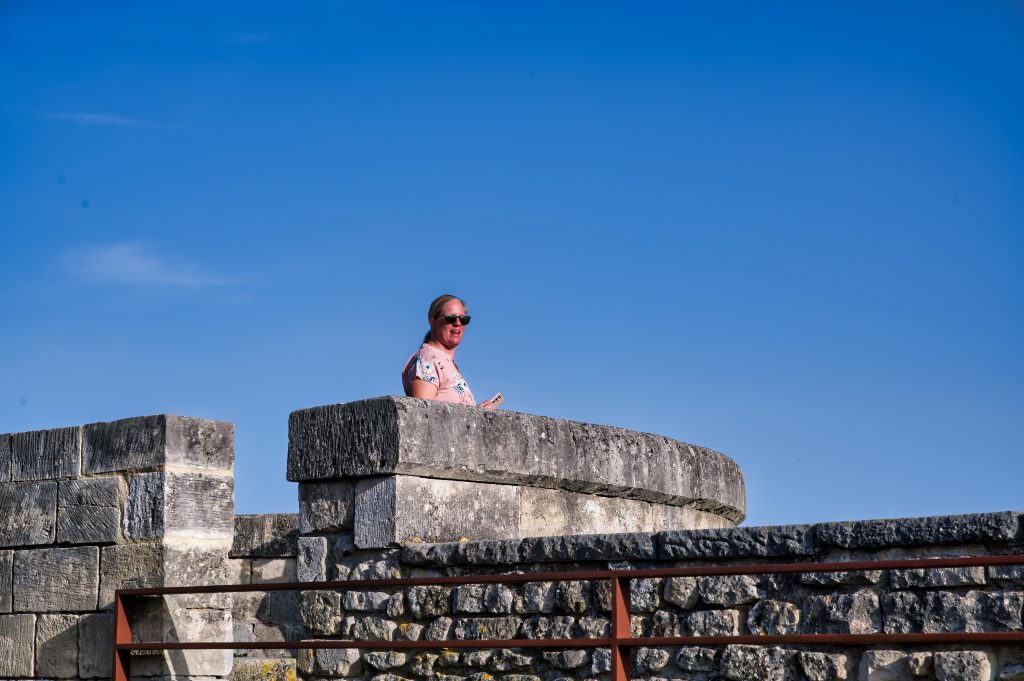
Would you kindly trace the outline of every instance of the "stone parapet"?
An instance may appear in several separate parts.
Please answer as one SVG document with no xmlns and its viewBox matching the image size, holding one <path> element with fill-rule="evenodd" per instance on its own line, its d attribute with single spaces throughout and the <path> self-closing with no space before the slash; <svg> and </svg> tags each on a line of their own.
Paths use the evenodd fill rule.
<svg viewBox="0 0 1024 681">
<path fill-rule="evenodd" d="M 497 539 L 547 534 L 588 534 L 626 531 L 732 527 L 745 517 L 745 487 L 742 472 L 732 459 L 712 450 L 655 435 L 507 411 L 491 411 L 405 397 L 386 397 L 296 411 L 289 418 L 288 479 L 300 482 L 300 531 L 306 535 L 354 527 L 357 548 L 383 547 L 412 540 Z"/>
</svg>

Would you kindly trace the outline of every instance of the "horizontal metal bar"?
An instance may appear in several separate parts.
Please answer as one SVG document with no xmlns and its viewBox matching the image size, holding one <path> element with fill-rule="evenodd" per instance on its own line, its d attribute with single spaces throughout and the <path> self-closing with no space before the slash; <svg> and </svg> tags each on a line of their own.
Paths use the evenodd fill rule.
<svg viewBox="0 0 1024 681">
<path fill-rule="evenodd" d="M 636 647 L 750 644 L 761 645 L 840 645 L 979 643 L 1024 642 L 1024 631 L 1012 632 L 915 633 L 764 635 L 653 637 L 637 637 L 578 639 L 517 639 L 483 640 L 407 641 L 352 641 L 331 640 L 260 642 L 184 642 L 119 644 L 114 647 L 120 650 L 170 650 L 233 649 L 244 650 L 293 649 L 345 649 L 428 650 L 466 648 L 602 648 L 616 644 L 627 647 Z"/>
<path fill-rule="evenodd" d="M 150 596 L 188 594 L 257 592 L 299 590 L 346 590 L 364 588 L 499 583 L 524 583 L 542 581 L 593 581 L 624 577 L 632 579 L 680 576 L 745 575 L 837 572 L 894 569 L 1013 565 L 1024 564 L 1024 554 L 910 559 L 870 560 L 839 562 L 775 563 L 624 570 L 503 574 L 485 575 L 312 582 L 262 583 L 239 585 L 215 585 L 145 588 L 117 590 L 116 594 L 123 596 Z"/>
</svg>

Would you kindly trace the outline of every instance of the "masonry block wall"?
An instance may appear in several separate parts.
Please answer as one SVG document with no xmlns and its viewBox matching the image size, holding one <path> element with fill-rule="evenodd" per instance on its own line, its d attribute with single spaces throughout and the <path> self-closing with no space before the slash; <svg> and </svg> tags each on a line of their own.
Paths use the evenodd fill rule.
<svg viewBox="0 0 1024 681">
<path fill-rule="evenodd" d="M 176 416 L 164 415 L 0 436 L 0 678 L 105 678 L 111 676 L 112 598 L 116 588 L 194 584 L 227 579 L 227 553 L 233 537 L 233 430 L 231 424 Z M 157 640 L 199 634 L 230 637 L 230 604 L 192 601 L 185 598 L 144 603 L 135 614 L 138 633 Z M 139 658 L 134 671 L 139 676 L 193 673 L 220 675 L 230 672 L 230 654 L 178 654 Z"/>
</svg>

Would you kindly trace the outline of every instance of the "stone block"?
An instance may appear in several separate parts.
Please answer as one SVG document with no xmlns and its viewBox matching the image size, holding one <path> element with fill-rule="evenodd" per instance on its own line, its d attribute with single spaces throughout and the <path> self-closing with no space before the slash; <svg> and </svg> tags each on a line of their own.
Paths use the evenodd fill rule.
<svg viewBox="0 0 1024 681">
<path fill-rule="evenodd" d="M 730 607 L 756 601 L 759 597 L 759 583 L 757 578 L 744 575 L 729 575 L 725 576 L 710 576 L 697 578 L 697 591 L 702 601 L 709 606 L 717 606 Z"/>
<path fill-rule="evenodd" d="M 15 552 L 13 571 L 13 596 L 14 610 L 25 612 L 75 612 L 95 610 L 97 606 L 97 597 L 99 577 L 99 548 L 94 546 L 21 550 Z"/>
<path fill-rule="evenodd" d="M 171 415 L 155 415 L 87 425 L 82 428 L 83 473 L 96 473 L 147 469 L 167 465 L 174 465 L 227 470 L 233 467 L 234 432 L 231 423 Z"/>
<path fill-rule="evenodd" d="M 296 659 L 254 659 L 236 658 L 230 677 L 231 681 L 293 681 L 297 678 L 296 673 Z"/>
<path fill-rule="evenodd" d="M 299 533 L 306 534 L 316 532 L 330 532 L 354 528 L 355 482 L 350 480 L 338 480 L 323 482 L 304 482 L 299 485 Z"/>
<path fill-rule="evenodd" d="M 0 546 L 18 546 L 41 545 L 53 543 L 56 530 L 57 482 L 39 482 L 5 483 L 0 484 L 0 508 L 3 512 L 0 516 Z"/>
<path fill-rule="evenodd" d="M 856 521 L 852 522 L 825 523 L 815 526 L 815 535 L 818 542 L 824 546 L 851 549 L 887 548 L 902 548 L 918 546 L 981 543 L 1004 543 L 1016 540 L 1020 527 L 1020 514 L 1015 512 L 999 512 L 978 514 Z"/>
<path fill-rule="evenodd" d="M 728 457 L 707 449 L 661 437 L 611 427 L 560 420 L 508 411 L 490 411 L 407 397 L 386 397 L 296 411 L 289 418 L 288 480 L 301 481 L 395 474 L 559 489 L 693 507 L 739 522 L 745 516 L 745 487 L 739 467 Z"/>
<path fill-rule="evenodd" d="M 799 626 L 801 612 L 799 607 L 789 602 L 765 599 L 757 602 L 749 611 L 747 617 L 748 628 L 753 635 L 784 635 L 797 633 Z"/>
<path fill-rule="evenodd" d="M 84 679 L 99 678 L 109 678 L 113 676 L 111 651 L 113 640 L 113 614 L 104 612 L 82 615 L 78 627 L 79 641 L 78 645 L 79 651 L 78 668 L 80 677 Z"/>
<path fill-rule="evenodd" d="M 11 446 L 11 434 L 0 434 L 0 483 L 5 483 L 11 481 L 13 464 Z"/>
<path fill-rule="evenodd" d="M 984 652 L 976 651 L 949 651 L 934 653 L 934 666 L 937 681 L 990 681 L 992 677 L 991 663 L 988 657 Z"/>
<path fill-rule="evenodd" d="M 527 537 L 644 532 L 653 532 L 683 528 L 691 529 L 731 527 L 735 524 L 721 516 L 688 507 L 667 505 L 632 499 L 587 494 L 555 489 L 520 487 L 520 535 Z"/>
<path fill-rule="evenodd" d="M 1019 630 L 1022 626 L 1021 615 L 1024 604 L 1024 591 L 973 591 L 961 592 L 939 591 L 897 591 L 885 594 L 883 598 L 883 607 L 886 633 L 916 633 L 973 632 Z"/>
<path fill-rule="evenodd" d="M 678 648 L 674 659 L 675 663 L 682 671 L 689 672 L 704 672 L 717 671 L 719 667 L 717 660 L 717 652 L 715 648 L 689 646 Z"/>
<path fill-rule="evenodd" d="M 156 587 L 163 585 L 164 573 L 164 547 L 156 544 L 128 544 L 103 547 L 101 553 L 98 607 L 102 609 L 112 607 L 115 590 L 122 589 Z"/>
<path fill-rule="evenodd" d="M 280 559 L 252 559 L 251 583 L 296 582 L 296 558 L 282 558 Z"/>
<path fill-rule="evenodd" d="M 814 526 L 766 526 L 728 529 L 663 532 L 658 535 L 659 556 L 664 559 L 691 559 L 777 557 L 811 555 L 814 551 L 812 540 Z"/>
<path fill-rule="evenodd" d="M 349 648 L 347 649 L 310 650 L 300 650 L 297 654 L 297 663 L 300 671 L 313 677 L 348 677 L 357 676 L 363 671 L 361 650 Z"/>
<path fill-rule="evenodd" d="M 801 573 L 799 580 L 801 584 L 812 586 L 868 586 L 878 584 L 881 580 L 882 570 L 872 571 L 852 571 L 809 573 Z"/>
<path fill-rule="evenodd" d="M 251 583 L 252 567 L 252 559 L 228 559 L 228 581 L 233 584 L 247 584 Z M 236 594 L 236 603 L 238 599 Z"/>
<path fill-rule="evenodd" d="M 124 532 L 126 536 L 135 539 L 159 537 L 183 537 L 191 539 L 219 539 L 231 541 L 234 535 L 233 494 L 233 478 L 229 476 L 187 472 L 153 472 L 134 475 L 130 480 L 124 520 Z"/>
<path fill-rule="evenodd" d="M 136 601 L 132 618 L 133 641 L 166 642 L 212 641 L 217 642 L 230 641 L 233 629 L 230 610 L 189 608 L 183 607 L 177 598 L 163 597 Z M 163 651 L 161 655 L 132 657 L 132 675 L 143 676 L 181 675 L 192 676 L 226 676 L 231 672 L 232 654 L 230 650 L 202 650 L 198 651 Z"/>
<path fill-rule="evenodd" d="M 896 650 L 867 650 L 861 657 L 859 672 L 859 681 L 910 681 L 911 677 L 907 653 Z"/>
<path fill-rule="evenodd" d="M 879 633 L 882 628 L 882 616 L 877 594 L 867 591 L 848 594 L 835 594 L 806 597 L 804 601 L 803 619 L 807 633 L 860 634 Z"/>
<path fill-rule="evenodd" d="M 17 481 L 40 480 L 50 480 L 80 476 L 81 448 L 81 428 L 71 427 L 11 434 L 12 464 L 12 480 Z"/>
<path fill-rule="evenodd" d="M 299 537 L 297 541 L 298 552 L 296 570 L 297 581 L 306 582 L 327 581 L 327 560 L 329 549 L 329 540 L 325 537 Z"/>
<path fill-rule="evenodd" d="M 358 482 L 355 495 L 355 545 L 360 548 L 381 548 L 414 540 L 427 541 L 456 541 L 462 538 L 478 539 L 502 539 L 519 536 L 519 501 L 518 488 L 514 486 L 424 478 L 401 475 L 362 479 Z"/>
<path fill-rule="evenodd" d="M 80 616 L 60 614 L 43 614 L 38 617 L 37 621 L 35 641 L 36 653 L 36 675 L 51 678 L 78 678 L 79 636 L 78 628 Z"/>
<path fill-rule="evenodd" d="M 231 558 L 280 558 L 297 556 L 298 514 L 258 514 L 256 515 L 240 515 L 234 516 L 233 542 L 230 554 Z"/>
<path fill-rule="evenodd" d="M 540 537 L 517 540 L 483 541 L 469 541 L 434 544 L 405 544 L 402 548 L 402 562 L 411 565 L 434 566 L 514 564 L 524 562 L 555 562 L 653 560 L 657 558 L 655 535 L 648 533 L 626 533 L 620 534 Z"/>
<path fill-rule="evenodd" d="M 732 681 L 747 681 L 753 679 L 760 681 L 784 681 L 788 654 L 784 651 L 776 648 L 746 645 L 727 645 L 722 653 L 720 670 L 723 677 Z"/>
<path fill-rule="evenodd" d="M 103 477 L 60 481 L 58 485 L 56 538 L 58 542 L 71 544 L 116 542 L 120 536 L 121 510 L 126 494 L 126 487 L 123 479 L 118 476 Z"/>
<path fill-rule="evenodd" d="M 844 681 L 848 675 L 847 667 L 848 663 L 847 656 L 842 654 L 811 651 L 803 651 L 798 653 L 798 659 L 800 667 L 808 681 Z"/>
<path fill-rule="evenodd" d="M 898 590 L 920 588 L 942 588 L 968 586 L 984 586 L 986 582 L 984 567 L 954 567 L 950 568 L 939 568 L 892 570 L 890 574 L 890 588 Z"/>
<path fill-rule="evenodd" d="M 31 614 L 18 614 L 16 615 L 0 615 L 0 677 L 14 677 L 29 678 L 34 676 L 34 654 L 33 646 L 35 631 L 36 616 Z"/>
<path fill-rule="evenodd" d="M 12 604 L 13 550 L 0 550 L 0 614 L 11 612 Z"/>
</svg>

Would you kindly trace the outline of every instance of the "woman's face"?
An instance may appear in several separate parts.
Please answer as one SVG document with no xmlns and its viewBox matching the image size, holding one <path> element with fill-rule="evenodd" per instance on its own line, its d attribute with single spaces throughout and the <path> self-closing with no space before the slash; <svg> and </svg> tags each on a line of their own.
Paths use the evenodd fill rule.
<svg viewBox="0 0 1024 681">
<path fill-rule="evenodd" d="M 444 317 L 446 315 L 462 316 L 467 314 L 464 304 L 457 300 L 450 300 L 442 308 L 441 315 L 430 321 L 434 340 L 447 349 L 452 350 L 461 342 L 465 328 L 457 319 L 454 324 L 448 324 Z"/>
</svg>

